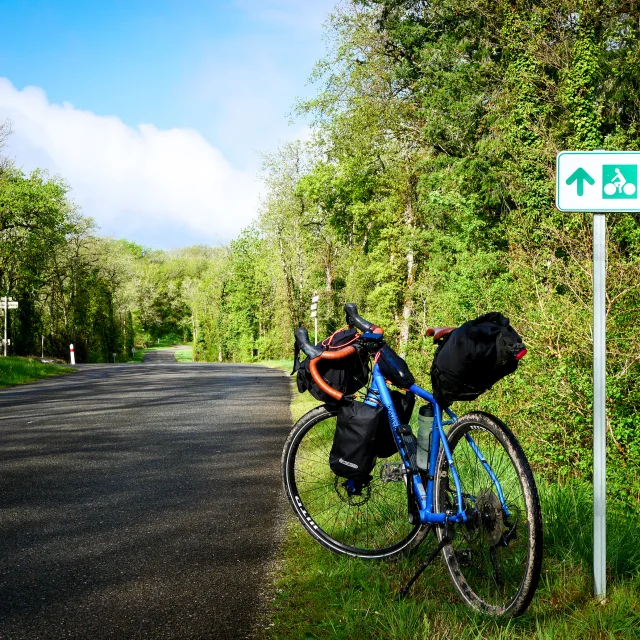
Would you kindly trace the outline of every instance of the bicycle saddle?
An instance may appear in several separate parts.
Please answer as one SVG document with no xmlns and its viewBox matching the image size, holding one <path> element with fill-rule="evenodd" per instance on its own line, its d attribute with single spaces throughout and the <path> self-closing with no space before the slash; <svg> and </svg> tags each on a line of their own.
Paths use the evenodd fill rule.
<svg viewBox="0 0 640 640">
<path fill-rule="evenodd" d="M 437 327 L 433 328 L 428 328 L 426 332 L 426 337 L 433 336 L 433 342 L 436 343 L 442 338 L 454 331 L 456 327 Z"/>
</svg>

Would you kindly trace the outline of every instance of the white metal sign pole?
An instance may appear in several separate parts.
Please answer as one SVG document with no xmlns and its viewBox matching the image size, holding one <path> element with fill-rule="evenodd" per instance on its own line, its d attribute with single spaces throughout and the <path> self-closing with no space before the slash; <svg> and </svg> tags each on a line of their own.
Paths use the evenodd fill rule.
<svg viewBox="0 0 640 640">
<path fill-rule="evenodd" d="M 597 598 L 604 599 L 606 595 L 606 305 L 606 219 L 604 213 L 594 213 L 593 218 L 593 383 L 594 387 L 593 408 L 594 433 L 593 437 L 594 473 L 593 479 L 594 487 L 594 593 Z"/>
</svg>

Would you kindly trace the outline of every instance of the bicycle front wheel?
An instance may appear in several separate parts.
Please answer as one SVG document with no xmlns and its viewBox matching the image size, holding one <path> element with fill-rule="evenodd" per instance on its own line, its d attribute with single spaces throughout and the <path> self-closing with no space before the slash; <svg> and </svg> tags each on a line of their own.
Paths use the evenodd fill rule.
<svg viewBox="0 0 640 640">
<path fill-rule="evenodd" d="M 520 446 L 512 432 L 498 419 L 486 413 L 474 412 L 461 417 L 450 428 L 447 438 L 462 488 L 463 501 L 468 519 L 466 523 L 449 525 L 438 530 L 439 539 L 447 534 L 452 540 L 443 550 L 443 558 L 452 582 L 463 601 L 472 608 L 495 616 L 519 616 L 525 611 L 535 592 L 540 576 L 543 547 L 542 519 L 537 489 L 530 467 Z M 436 466 L 435 503 L 439 513 L 456 508 L 457 496 L 452 471 L 442 450 Z M 500 493 L 505 501 L 503 509 Z"/>
<path fill-rule="evenodd" d="M 360 495 L 347 494 L 344 479 L 334 475 L 329 466 L 329 455 L 335 431 L 337 410 L 332 406 L 324 405 L 314 409 L 301 418 L 291 431 L 284 448 L 282 460 L 284 489 L 294 512 L 303 526 L 315 540 L 333 552 L 363 558 L 389 558 L 407 551 L 417 545 L 427 535 L 425 526 L 409 524 L 407 492 L 399 454 L 378 462 L 372 472 L 373 478 Z"/>
</svg>

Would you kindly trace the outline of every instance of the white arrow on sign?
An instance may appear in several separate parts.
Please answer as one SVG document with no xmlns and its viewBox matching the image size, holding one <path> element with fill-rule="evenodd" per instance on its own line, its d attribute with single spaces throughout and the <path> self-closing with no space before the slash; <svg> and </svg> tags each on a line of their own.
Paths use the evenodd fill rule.
<svg viewBox="0 0 640 640">
<path fill-rule="evenodd" d="M 312 311 L 316 310 L 318 305 L 316 304 L 318 303 L 315 303 L 311 304 L 311 311 Z"/>
<path fill-rule="evenodd" d="M 317 303 L 319 301 L 319 297 L 320 296 L 316 295 L 312 297 L 311 302 L 313 303 Z"/>
<path fill-rule="evenodd" d="M 312 311 L 311 314 L 311 318 L 315 318 L 317 315 L 317 311 Z"/>
<path fill-rule="evenodd" d="M 5 303 L 0 305 L 0 312 L 4 312 L 5 307 L 11 310 L 12 309 L 16 309 L 19 307 L 18 302 L 13 301 L 15 302 L 11 302 Z"/>
</svg>

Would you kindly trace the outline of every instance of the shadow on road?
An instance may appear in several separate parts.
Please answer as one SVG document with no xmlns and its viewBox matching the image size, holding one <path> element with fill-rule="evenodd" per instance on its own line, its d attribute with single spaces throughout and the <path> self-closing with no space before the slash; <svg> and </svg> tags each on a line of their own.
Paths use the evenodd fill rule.
<svg viewBox="0 0 640 640">
<path fill-rule="evenodd" d="M 0 393 L 0 493 L 2 554 L 0 558 L 0 638 L 245 638 L 250 632 L 260 605 L 259 590 L 278 543 L 278 521 L 283 509 L 279 476 L 279 454 L 290 423 L 288 379 L 279 372 L 245 366 L 188 365 L 143 367 L 136 365 L 85 366 L 72 375 Z"/>
</svg>

